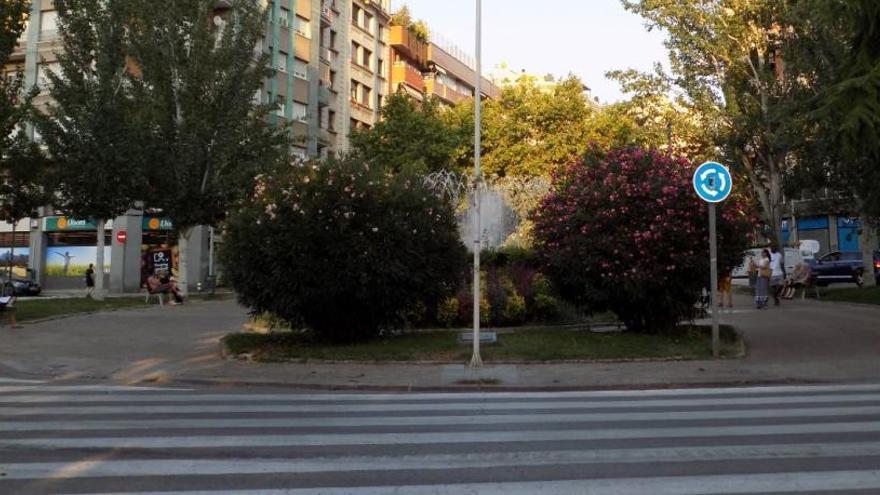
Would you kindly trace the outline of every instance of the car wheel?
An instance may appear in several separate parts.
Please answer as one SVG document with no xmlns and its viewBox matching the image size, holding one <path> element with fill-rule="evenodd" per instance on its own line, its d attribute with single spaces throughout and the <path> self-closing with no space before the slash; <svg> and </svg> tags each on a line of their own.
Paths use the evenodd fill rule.
<svg viewBox="0 0 880 495">
<path fill-rule="evenodd" d="M 855 284 L 859 287 L 861 288 L 863 286 L 864 282 L 864 274 L 860 272 L 855 275 L 854 280 Z"/>
</svg>

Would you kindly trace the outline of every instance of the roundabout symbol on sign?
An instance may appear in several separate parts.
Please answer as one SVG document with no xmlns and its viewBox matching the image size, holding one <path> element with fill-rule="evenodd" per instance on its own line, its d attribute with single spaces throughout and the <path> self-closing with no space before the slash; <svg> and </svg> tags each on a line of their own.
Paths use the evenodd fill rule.
<svg viewBox="0 0 880 495">
<path fill-rule="evenodd" d="M 730 195 L 732 188 L 732 177 L 728 168 L 716 162 L 705 162 L 694 172 L 693 181 L 694 188 L 698 196 L 705 201 L 711 203 L 717 203 L 725 200 Z"/>
</svg>

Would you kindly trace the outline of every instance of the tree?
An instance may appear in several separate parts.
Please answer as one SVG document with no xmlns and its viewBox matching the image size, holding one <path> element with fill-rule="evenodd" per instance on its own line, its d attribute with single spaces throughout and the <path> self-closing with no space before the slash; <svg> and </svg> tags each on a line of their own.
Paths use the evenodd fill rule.
<svg viewBox="0 0 880 495">
<path fill-rule="evenodd" d="M 802 118 L 795 120 L 795 129 L 806 137 L 802 145 L 804 159 L 808 159 L 810 174 L 801 177 L 807 184 L 833 187 L 838 190 L 849 191 L 855 199 L 863 221 L 862 244 L 865 284 L 875 284 L 873 273 L 873 252 L 878 248 L 877 227 L 880 217 L 880 134 L 880 5 L 871 0 L 800 0 L 796 5 L 789 20 L 796 42 L 786 53 L 786 77 L 801 82 L 802 104 L 794 109 Z"/>
<path fill-rule="evenodd" d="M 658 66 L 655 74 L 645 74 L 633 70 L 611 71 L 605 75 L 611 79 L 618 81 L 624 93 L 631 99 L 609 106 L 619 119 L 631 121 L 634 127 L 630 143 L 620 143 L 619 145 L 633 145 L 645 148 L 656 149 L 664 153 L 686 157 L 692 161 L 702 161 L 718 158 L 719 149 L 715 142 L 714 123 L 682 95 L 671 97 L 673 90 L 662 68 Z"/>
<path fill-rule="evenodd" d="M 395 327 L 403 313 L 420 303 L 435 303 L 452 294 L 465 277 L 466 251 L 459 237 L 453 207 L 426 187 L 420 177 L 405 173 L 390 175 L 356 157 L 307 166 L 284 167 L 274 173 L 258 177 L 253 198 L 243 204 L 229 219 L 221 253 L 225 275 L 235 289 L 241 302 L 256 312 L 267 312 L 310 329 L 318 338 L 338 342 L 362 341 L 378 337 L 381 330 Z"/>
<path fill-rule="evenodd" d="M 673 329 L 679 321 L 690 318 L 701 291 L 709 282 L 708 224 L 705 204 L 694 195 L 691 183 L 692 164 L 684 158 L 631 148 L 607 152 L 592 152 L 555 175 L 551 191 L 534 214 L 536 249 L 544 263 L 546 273 L 560 290 L 562 296 L 591 311 L 612 310 L 631 331 L 661 332 Z M 719 268 L 723 272 L 739 264 L 749 242 L 750 216 L 739 200 L 729 200 L 719 206 Z"/>
<path fill-rule="evenodd" d="M 557 168 L 568 163 L 585 152 L 587 144 L 583 138 L 589 132 L 588 119 L 592 111 L 591 104 L 584 95 L 583 83 L 577 77 L 572 76 L 557 83 L 551 91 L 543 91 L 529 77 L 522 77 L 516 84 L 503 89 L 500 98 L 486 102 L 484 112 L 483 167 L 486 174 L 499 176 L 518 175 L 529 176 L 548 175 Z"/>
<path fill-rule="evenodd" d="M 45 182 L 46 168 L 39 147 L 29 139 L 24 131 L 26 120 L 35 92 L 24 88 L 23 78 L 20 73 L 14 74 L 0 73 L 0 219 L 12 225 L 13 240 L 11 244 L 9 275 L 11 279 L 15 244 L 14 236 L 16 224 L 33 213 L 39 206 L 46 204 L 47 196 Z M 6 67 L 12 53 L 25 30 L 30 2 L 25 0 L 10 0 L 0 3 L 0 67 Z"/>
<path fill-rule="evenodd" d="M 444 112 L 437 100 L 431 97 L 419 102 L 403 93 L 395 93 L 387 98 L 385 106 L 381 109 L 381 118 L 373 128 L 354 131 L 350 137 L 352 150 L 374 165 L 383 167 L 392 172 L 406 171 L 416 173 L 427 173 L 443 170 L 459 170 L 460 166 L 456 159 L 470 136 L 454 123 L 444 118 Z"/>
<path fill-rule="evenodd" d="M 789 150 L 791 138 L 798 138 L 787 133 L 785 105 L 792 97 L 793 81 L 780 76 L 779 56 L 784 44 L 790 41 L 778 22 L 785 17 L 789 3 L 774 0 L 736 1 L 710 0 L 622 0 L 623 6 L 647 19 L 650 28 L 660 27 L 668 33 L 667 45 L 672 65 L 672 80 L 707 121 L 718 122 L 717 143 L 723 147 L 726 161 L 741 169 L 748 178 L 761 207 L 764 221 L 770 228 L 770 238 L 780 245 L 782 239 L 783 187 L 792 170 Z"/>
<path fill-rule="evenodd" d="M 141 145 L 142 128 L 138 124 L 134 110 L 137 104 L 128 92 L 126 44 L 127 16 L 122 3 L 97 0 L 55 0 L 54 5 L 58 13 L 58 26 L 63 48 L 57 55 L 61 73 L 47 72 L 52 100 L 45 111 L 35 113 L 34 120 L 50 156 L 57 182 L 57 204 L 70 215 L 96 221 L 97 230 L 96 297 L 102 297 L 104 265 L 105 222 L 131 209 L 148 194 L 144 151 Z"/>
<path fill-rule="evenodd" d="M 260 40 L 264 38 L 267 14 L 258 3 L 248 0 L 228 0 L 221 9 L 213 0 L 182 0 L 164 3 L 161 9 L 151 0 L 130 0 L 133 19 L 130 27 L 130 55 L 138 70 L 130 82 L 149 130 L 150 150 L 154 163 L 161 168 L 156 188 L 146 201 L 172 219 L 179 234 L 179 284 L 184 291 L 192 282 L 188 280 L 188 248 L 193 226 L 215 225 L 222 220 L 231 206 L 244 197 L 256 175 L 287 157 L 289 146 L 286 126 L 270 124 L 270 114 L 276 106 L 274 102 L 260 103 L 255 98 L 272 72 L 267 68 L 268 58 L 259 52 Z"/>
</svg>

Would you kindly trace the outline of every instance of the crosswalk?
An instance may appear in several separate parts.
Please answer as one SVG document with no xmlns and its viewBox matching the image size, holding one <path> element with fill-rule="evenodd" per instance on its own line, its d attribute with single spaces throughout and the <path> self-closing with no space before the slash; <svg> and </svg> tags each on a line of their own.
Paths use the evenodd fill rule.
<svg viewBox="0 0 880 495">
<path fill-rule="evenodd" d="M 205 494 L 238 493 L 247 495 L 500 494 L 677 494 L 880 493 L 880 384 L 575 392 L 439 393 L 323 393 L 201 390 L 101 385 L 66 385 L 0 378 L 0 494 Z"/>
</svg>

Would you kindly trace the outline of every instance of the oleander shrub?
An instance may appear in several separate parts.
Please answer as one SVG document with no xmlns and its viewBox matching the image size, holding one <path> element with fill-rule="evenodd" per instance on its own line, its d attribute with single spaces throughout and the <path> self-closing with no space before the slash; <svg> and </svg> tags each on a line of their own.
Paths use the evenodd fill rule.
<svg viewBox="0 0 880 495">
<path fill-rule="evenodd" d="M 419 318 L 430 307 L 456 292 L 465 275 L 466 258 L 451 205 L 432 194 L 418 177 L 372 169 L 360 160 L 352 158 L 291 167 L 257 178 L 253 197 L 230 215 L 221 254 L 227 278 L 242 303 L 258 313 L 268 312 L 286 320 L 300 322 L 320 339 L 336 342 L 352 342 L 372 339 L 408 318 Z"/>
<path fill-rule="evenodd" d="M 707 205 L 696 197 L 691 182 L 695 166 L 686 160 L 639 149 L 623 149 L 603 154 L 593 153 L 554 174 L 551 190 L 534 214 L 536 249 L 542 259 L 544 271 L 564 298 L 590 311 L 613 311 L 632 331 L 657 332 L 672 329 L 678 322 L 692 317 L 695 304 L 703 288 L 709 286 L 708 231 Z M 736 258 L 749 246 L 753 223 L 751 214 L 743 201 L 731 199 L 718 206 L 719 257 L 721 266 L 734 266 Z"/>
</svg>

